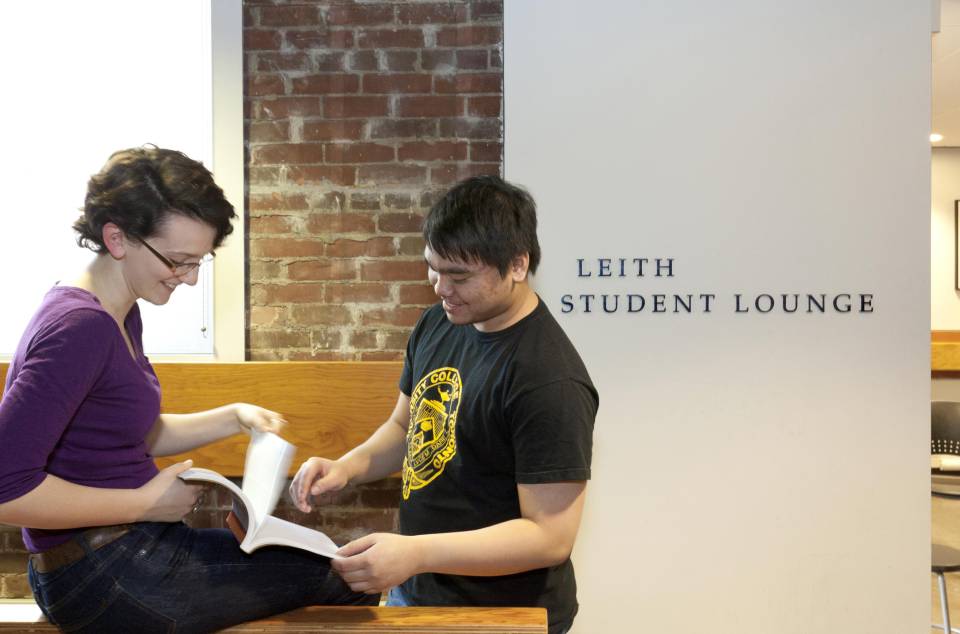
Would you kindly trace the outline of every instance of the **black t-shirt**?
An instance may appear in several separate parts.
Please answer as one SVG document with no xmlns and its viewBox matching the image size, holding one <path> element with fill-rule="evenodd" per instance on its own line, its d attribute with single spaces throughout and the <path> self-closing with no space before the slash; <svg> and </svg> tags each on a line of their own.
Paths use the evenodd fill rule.
<svg viewBox="0 0 960 634">
<path fill-rule="evenodd" d="M 451 324 L 439 303 L 425 311 L 409 340 L 399 389 L 411 398 L 411 420 L 402 472 L 403 486 L 399 510 L 400 532 L 407 535 L 473 530 L 520 517 L 517 485 L 590 479 L 593 425 L 599 398 L 579 355 L 542 301 L 530 315 L 503 331 L 484 333 L 469 325 Z M 538 606 L 547 608 L 551 625 L 570 621 L 577 612 L 576 587 L 572 562 L 568 559 L 558 566 L 495 577 L 420 574 L 406 581 L 401 588 L 414 605 Z"/>
</svg>

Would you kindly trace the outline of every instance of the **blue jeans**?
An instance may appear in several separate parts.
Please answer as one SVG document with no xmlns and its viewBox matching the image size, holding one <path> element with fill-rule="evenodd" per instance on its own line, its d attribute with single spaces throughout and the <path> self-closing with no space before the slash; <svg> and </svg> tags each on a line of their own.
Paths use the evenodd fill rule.
<svg viewBox="0 0 960 634">
<path fill-rule="evenodd" d="M 145 523 L 137 523 L 127 535 L 95 551 L 89 551 L 83 559 L 48 573 L 38 573 L 30 566 L 28 574 L 34 597 L 48 619 L 65 631 L 77 632 L 207 632 L 305 606 L 322 604 L 375 605 L 379 597 L 354 593 L 329 566 L 329 560 L 295 548 L 264 547 L 248 555 L 240 550 L 233 535 L 227 529 L 193 529 L 181 523 Z"/>
<path fill-rule="evenodd" d="M 416 606 L 402 590 L 399 585 L 390 589 L 386 603 L 386 607 L 411 607 Z M 570 629 L 573 621 L 565 623 L 550 625 L 548 634 L 566 634 Z"/>
</svg>

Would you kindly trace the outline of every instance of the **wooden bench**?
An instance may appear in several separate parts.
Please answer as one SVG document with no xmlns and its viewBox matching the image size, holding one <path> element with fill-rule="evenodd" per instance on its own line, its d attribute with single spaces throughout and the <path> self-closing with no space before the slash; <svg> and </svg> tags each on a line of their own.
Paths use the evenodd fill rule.
<svg viewBox="0 0 960 634">
<path fill-rule="evenodd" d="M 290 423 L 283 435 L 299 448 L 291 469 L 291 477 L 304 458 L 314 455 L 338 457 L 364 440 L 389 416 L 397 400 L 401 363 L 393 362 L 252 362 L 228 364 L 154 364 L 163 392 L 162 411 L 178 413 L 203 410 L 238 401 L 250 402 L 281 412 Z M 229 628 L 225 632 L 290 632 L 408 633 L 547 633 L 547 613 L 541 608 L 404 608 L 324 607 L 316 606 Z M 240 435 L 182 455 L 157 460 L 161 467 L 191 457 L 196 466 L 213 469 L 227 476 L 242 476 L 247 439 Z M 31 602 L 0 601 L 0 632 L 54 632 L 58 630 L 44 620 L 37 606 Z M 0 364 L 3 378 L 8 364 Z"/>
</svg>

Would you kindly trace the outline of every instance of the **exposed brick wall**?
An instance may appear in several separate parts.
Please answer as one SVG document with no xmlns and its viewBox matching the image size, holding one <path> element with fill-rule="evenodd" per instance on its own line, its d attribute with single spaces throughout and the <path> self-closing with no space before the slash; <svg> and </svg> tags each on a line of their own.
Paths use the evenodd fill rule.
<svg viewBox="0 0 960 634">
<path fill-rule="evenodd" d="M 248 359 L 380 360 L 401 358 L 408 332 L 424 308 L 436 300 L 427 283 L 419 230 L 423 212 L 451 183 L 470 175 L 500 172 L 502 160 L 502 1 L 420 2 L 280 2 L 244 0 L 245 97 L 248 164 L 249 309 Z"/>
</svg>

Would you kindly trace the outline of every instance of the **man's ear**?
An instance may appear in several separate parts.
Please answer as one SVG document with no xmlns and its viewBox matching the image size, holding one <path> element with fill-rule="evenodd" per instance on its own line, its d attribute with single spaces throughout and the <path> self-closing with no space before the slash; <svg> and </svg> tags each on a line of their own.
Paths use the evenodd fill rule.
<svg viewBox="0 0 960 634">
<path fill-rule="evenodd" d="M 510 267 L 508 272 L 514 282 L 517 283 L 525 281 L 527 277 L 529 266 L 529 253 L 524 253 L 521 255 L 517 256 L 511 260 Z"/>
<path fill-rule="evenodd" d="M 102 230 L 102 240 L 110 255 L 115 259 L 121 259 L 125 256 L 126 250 L 125 232 L 112 222 L 104 223 Z"/>
</svg>

